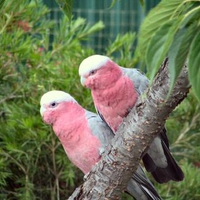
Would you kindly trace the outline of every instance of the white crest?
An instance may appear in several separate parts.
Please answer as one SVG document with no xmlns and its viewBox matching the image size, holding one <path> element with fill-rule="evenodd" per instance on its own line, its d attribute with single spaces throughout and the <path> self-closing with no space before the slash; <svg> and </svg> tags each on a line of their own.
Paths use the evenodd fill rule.
<svg viewBox="0 0 200 200">
<path fill-rule="evenodd" d="M 110 61 L 110 58 L 106 56 L 100 55 L 93 55 L 91 56 L 90 56 L 82 61 L 79 67 L 79 75 L 82 76 L 85 74 L 89 73 L 92 70 L 98 69 L 99 68 L 105 64 L 109 59 Z"/>
<path fill-rule="evenodd" d="M 67 93 L 63 91 L 55 90 L 51 90 L 53 91 L 50 91 L 46 93 L 41 97 L 40 104 L 42 107 L 45 104 L 49 104 L 53 102 L 55 102 L 59 103 L 65 101 L 71 101 L 76 102 L 76 101 L 72 96 Z"/>
</svg>

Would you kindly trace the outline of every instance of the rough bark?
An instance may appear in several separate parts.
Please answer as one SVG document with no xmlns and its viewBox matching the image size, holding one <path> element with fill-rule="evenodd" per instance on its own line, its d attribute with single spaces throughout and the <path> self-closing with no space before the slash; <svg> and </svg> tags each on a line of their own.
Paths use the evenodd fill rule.
<svg viewBox="0 0 200 200">
<path fill-rule="evenodd" d="M 182 71 L 170 96 L 167 98 L 169 87 L 168 61 L 166 59 L 160 69 L 147 93 L 139 98 L 135 107 L 131 111 L 122 124 L 116 134 L 116 136 L 98 163 L 87 176 L 86 181 L 79 187 L 75 191 L 69 199 L 69 200 L 78 199 L 91 199 L 95 200 L 102 199 L 120 199 L 121 192 L 124 191 L 130 178 L 137 168 L 142 154 L 148 146 L 164 126 L 166 119 L 176 106 L 186 97 L 189 90 L 188 72 L 185 66 Z"/>
</svg>

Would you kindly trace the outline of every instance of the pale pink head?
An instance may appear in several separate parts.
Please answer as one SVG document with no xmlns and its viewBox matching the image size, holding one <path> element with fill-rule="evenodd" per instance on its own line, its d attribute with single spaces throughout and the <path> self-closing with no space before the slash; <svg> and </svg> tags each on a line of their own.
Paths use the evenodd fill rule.
<svg viewBox="0 0 200 200">
<path fill-rule="evenodd" d="M 40 104 L 41 105 L 40 109 L 40 113 L 45 123 L 50 124 L 54 124 L 54 123 L 63 112 L 66 112 L 67 107 L 66 104 L 69 103 L 77 103 L 75 99 L 67 93 L 58 90 L 54 90 L 46 93 L 41 97 Z"/>
<path fill-rule="evenodd" d="M 119 66 L 110 59 L 109 57 L 100 55 L 93 55 L 83 60 L 79 67 L 79 74 L 81 78 L 81 84 L 86 87 L 92 89 L 104 89 L 112 86 L 121 75 L 121 71 Z"/>
</svg>

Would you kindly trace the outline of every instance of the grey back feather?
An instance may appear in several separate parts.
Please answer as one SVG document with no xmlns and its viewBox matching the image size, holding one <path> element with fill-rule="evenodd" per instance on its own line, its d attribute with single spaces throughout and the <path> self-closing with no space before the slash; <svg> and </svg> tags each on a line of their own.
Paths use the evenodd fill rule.
<svg viewBox="0 0 200 200">
<path fill-rule="evenodd" d="M 135 87 L 135 88 L 139 95 L 140 95 L 145 91 L 149 84 L 149 82 L 148 78 L 137 69 L 133 68 L 126 68 L 120 67 L 122 70 L 124 75 L 128 77 L 133 83 Z"/>
</svg>

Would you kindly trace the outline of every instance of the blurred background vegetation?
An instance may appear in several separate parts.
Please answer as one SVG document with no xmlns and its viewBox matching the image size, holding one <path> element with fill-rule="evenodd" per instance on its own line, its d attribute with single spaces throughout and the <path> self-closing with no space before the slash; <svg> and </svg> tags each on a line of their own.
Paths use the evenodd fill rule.
<svg viewBox="0 0 200 200">
<path fill-rule="evenodd" d="M 85 46 L 85 42 L 94 34 L 104 29 L 104 22 L 96 22 L 92 24 L 88 24 L 87 19 L 77 17 L 70 21 L 63 15 L 59 18 L 59 23 L 49 18 L 50 11 L 41 1 L 37 1 L 17 0 L 19 1 L 5 1 L 0 13 L 0 84 L 1 88 L 0 93 L 0 199 L 6 199 L 11 200 L 15 199 L 24 200 L 40 199 L 63 200 L 70 196 L 74 189 L 82 183 L 83 174 L 75 167 L 71 164 L 66 156 L 62 147 L 50 127 L 44 124 L 41 119 L 39 112 L 39 102 L 41 95 L 49 90 L 56 89 L 67 91 L 78 100 L 81 105 L 90 110 L 94 110 L 89 90 L 84 89 L 80 84 L 78 73 L 78 67 L 81 61 L 86 57 L 92 54 L 96 53 L 92 47 Z M 167 200 L 196 200 L 200 199 L 200 180 L 199 176 L 200 166 L 200 106 L 194 97 L 192 90 L 184 101 L 171 115 L 167 122 L 168 135 L 173 153 L 185 173 L 185 177 L 184 181 L 177 183 L 172 182 L 160 185 L 155 183 L 156 188 L 162 197 Z M 137 61 L 132 59 L 136 35 L 133 31 L 119 35 L 115 35 L 115 39 L 109 40 L 104 49 L 104 54 L 112 57 L 121 65 L 132 68 Z M 123 199 L 130 199 L 128 196 L 124 195 Z M 52 39 L 52 30 L 54 34 Z"/>
</svg>

